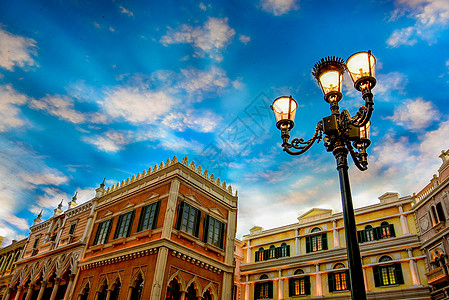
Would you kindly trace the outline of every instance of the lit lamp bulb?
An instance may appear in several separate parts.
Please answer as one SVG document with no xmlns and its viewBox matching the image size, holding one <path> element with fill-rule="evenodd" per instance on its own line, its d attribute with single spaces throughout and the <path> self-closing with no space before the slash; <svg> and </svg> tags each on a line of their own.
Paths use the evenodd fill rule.
<svg viewBox="0 0 449 300">
<path fill-rule="evenodd" d="M 294 126 L 294 120 L 297 108 L 297 102 L 291 97 L 285 96 L 281 96 L 274 101 L 271 107 L 275 115 L 276 121 L 276 125 L 280 130 L 284 129 L 291 130 Z"/>
</svg>

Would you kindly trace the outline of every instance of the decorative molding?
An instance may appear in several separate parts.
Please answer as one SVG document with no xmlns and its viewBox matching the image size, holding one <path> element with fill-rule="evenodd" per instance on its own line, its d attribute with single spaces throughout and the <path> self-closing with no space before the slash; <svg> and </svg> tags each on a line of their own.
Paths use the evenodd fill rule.
<svg viewBox="0 0 449 300">
<path fill-rule="evenodd" d="M 128 202 L 119 210 L 122 211 L 123 211 L 134 208 L 135 206 L 135 204 L 130 202 Z"/>
<path fill-rule="evenodd" d="M 222 270 L 218 268 L 206 263 L 196 259 L 188 255 L 175 250 L 171 250 L 171 252 L 172 256 L 187 262 L 205 269 L 210 271 L 214 273 L 221 274 Z"/>
<path fill-rule="evenodd" d="M 158 253 L 158 248 L 151 248 L 153 249 L 148 249 L 135 252 L 118 256 L 113 258 L 110 258 L 106 259 L 80 266 L 80 270 L 85 270 L 99 267 L 112 264 L 130 260 L 133 259 Z"/>
</svg>

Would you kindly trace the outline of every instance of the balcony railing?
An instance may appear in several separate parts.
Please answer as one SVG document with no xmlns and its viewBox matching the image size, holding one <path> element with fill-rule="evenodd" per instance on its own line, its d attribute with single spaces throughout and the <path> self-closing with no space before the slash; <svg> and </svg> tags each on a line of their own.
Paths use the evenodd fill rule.
<svg viewBox="0 0 449 300">
<path fill-rule="evenodd" d="M 441 266 L 427 273 L 426 274 L 426 275 L 428 279 L 428 283 L 432 285 L 446 281 L 449 281 L 449 277 L 447 274 L 447 268 L 448 264 L 444 265 L 446 266 Z"/>
</svg>

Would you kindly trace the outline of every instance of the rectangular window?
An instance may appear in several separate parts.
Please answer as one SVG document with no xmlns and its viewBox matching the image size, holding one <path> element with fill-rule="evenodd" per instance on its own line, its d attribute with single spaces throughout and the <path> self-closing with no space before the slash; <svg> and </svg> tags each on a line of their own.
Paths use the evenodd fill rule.
<svg viewBox="0 0 449 300">
<path fill-rule="evenodd" d="M 35 239 L 33 246 L 34 249 L 37 248 L 38 244 L 39 244 L 40 236 L 37 236 Z"/>
<path fill-rule="evenodd" d="M 111 227 L 112 221 L 112 219 L 110 219 L 100 223 L 97 228 L 96 234 L 93 245 L 101 244 L 105 244 L 107 242 L 109 235 Z"/>
<path fill-rule="evenodd" d="M 204 242 L 206 242 L 217 247 L 222 248 L 223 248 L 223 244 L 224 230 L 225 227 L 223 223 L 212 217 L 208 215 L 207 215 L 205 219 L 204 228 L 205 228 L 204 233 Z"/>
<path fill-rule="evenodd" d="M 312 252 L 324 250 L 328 249 L 327 241 L 327 237 L 326 233 L 322 233 L 322 234 L 306 237 L 306 251 L 307 253 Z"/>
<path fill-rule="evenodd" d="M 131 232 L 132 223 L 134 218 L 134 211 L 132 211 L 119 216 L 119 217 L 116 229 L 114 235 L 114 239 L 120 238 L 123 237 L 129 237 L 129 236 Z"/>
<path fill-rule="evenodd" d="M 345 291 L 350 290 L 349 279 L 349 271 L 342 271 L 344 272 L 339 272 L 329 273 L 328 276 L 328 282 L 329 292 L 340 291 Z"/>
<path fill-rule="evenodd" d="M 181 201 L 178 208 L 178 214 L 176 228 L 177 230 L 181 230 L 196 237 L 200 236 L 199 235 L 199 228 L 201 216 L 201 212 L 197 209 L 190 205 L 182 201 Z"/>
<path fill-rule="evenodd" d="M 74 234 L 76 226 L 76 223 L 72 223 L 74 224 L 71 224 L 69 231 L 69 234 Z"/>
<path fill-rule="evenodd" d="M 304 277 L 298 278 L 291 278 L 289 281 L 289 295 L 290 297 L 304 295 L 309 295 L 310 293 L 310 279 L 309 275 Z"/>
<path fill-rule="evenodd" d="M 255 300 L 260 299 L 269 299 L 273 298 L 273 282 L 271 281 L 268 282 L 258 283 L 255 284 L 255 291 L 254 298 Z"/>
<path fill-rule="evenodd" d="M 400 284 L 404 284 L 404 281 L 401 266 L 400 264 L 392 264 L 394 265 L 383 266 L 379 266 L 373 267 L 374 278 L 376 287 L 383 286 L 395 285 Z"/>
<path fill-rule="evenodd" d="M 159 202 L 153 203 L 147 206 L 143 207 L 141 213 L 140 217 L 139 224 L 137 231 L 143 231 L 149 229 L 155 229 L 157 225 L 158 213 L 159 213 L 160 201 Z"/>
</svg>

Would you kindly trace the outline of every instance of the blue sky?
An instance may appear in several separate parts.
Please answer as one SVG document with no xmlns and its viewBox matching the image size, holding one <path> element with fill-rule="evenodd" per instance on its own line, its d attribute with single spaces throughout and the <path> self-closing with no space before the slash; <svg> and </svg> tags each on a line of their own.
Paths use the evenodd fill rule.
<svg viewBox="0 0 449 300">
<path fill-rule="evenodd" d="M 176 155 L 180 159 L 185 156 L 232 185 L 239 195 L 238 238 L 256 225 L 266 228 L 294 223 L 299 215 L 314 207 L 329 208 L 341 211 L 338 177 L 333 156 L 326 152 L 322 143 L 315 145 L 304 155 L 293 158 L 282 151 L 280 135 L 268 106 L 280 95 L 293 95 L 300 105 L 292 136 L 310 139 L 318 121 L 331 113 L 311 73 L 313 65 L 324 56 L 338 56 L 346 59 L 355 52 L 371 49 L 377 60 L 376 72 L 377 86 L 373 89 L 375 105 L 371 132 L 372 144 L 369 150 L 369 170 L 362 173 L 351 164 L 350 173 L 355 208 L 375 203 L 384 192 L 398 192 L 403 196 L 418 192 L 438 169 L 440 152 L 449 148 L 448 88 L 449 78 L 449 2 L 444 0 L 348 1 L 273 0 L 249 1 L 31 1 L 0 1 L 0 206 L 0 235 L 8 237 L 4 244 L 26 236 L 34 219 L 41 209 L 46 220 L 63 198 L 63 209 L 77 191 L 79 204 L 93 197 L 95 189 L 105 177 L 107 185 L 112 185 Z M 354 114 L 362 103 L 360 94 L 354 90 L 349 78 L 345 78 L 344 97 L 339 105 Z"/>
</svg>

